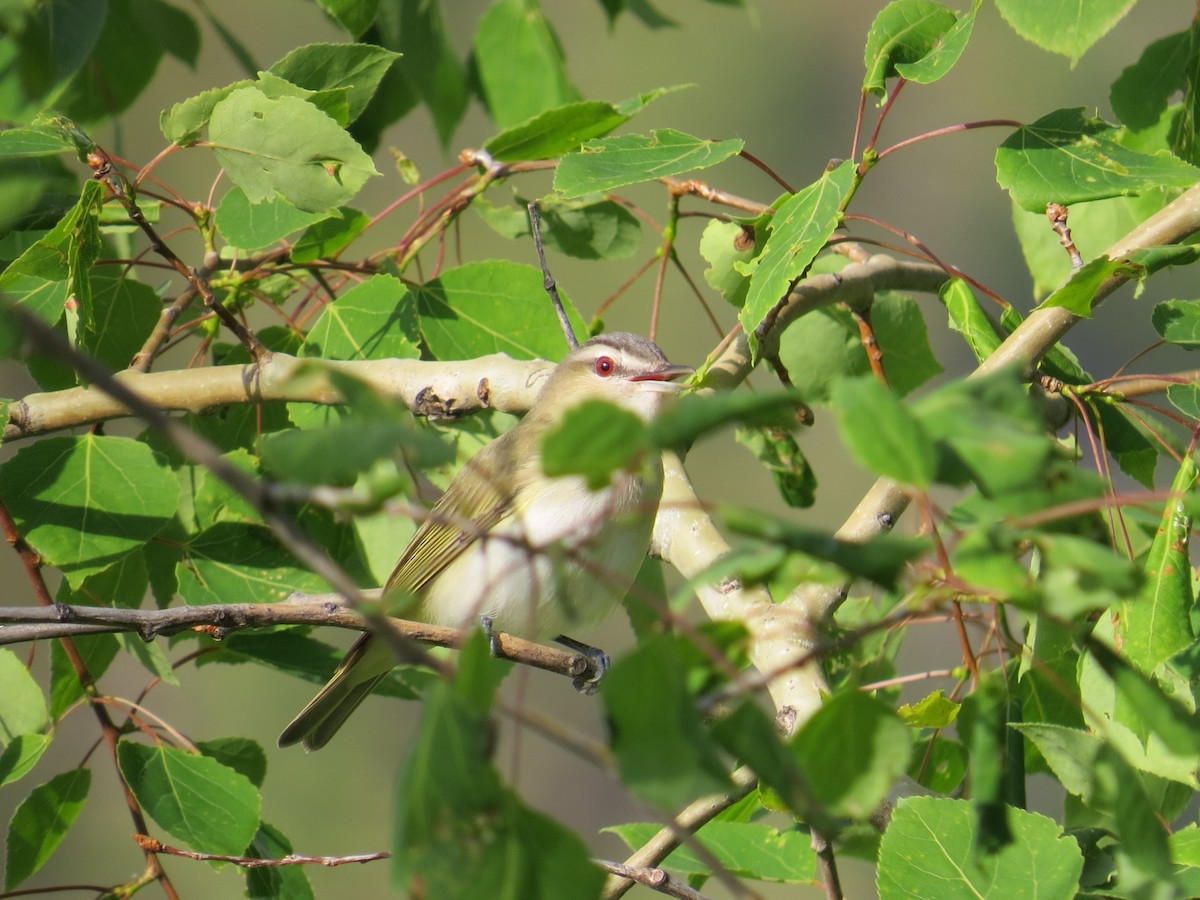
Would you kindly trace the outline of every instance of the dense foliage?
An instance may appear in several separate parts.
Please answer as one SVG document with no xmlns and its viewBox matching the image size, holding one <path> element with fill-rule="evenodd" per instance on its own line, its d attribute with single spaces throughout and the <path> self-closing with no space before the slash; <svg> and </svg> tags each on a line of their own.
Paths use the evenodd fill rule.
<svg viewBox="0 0 1200 900">
<path fill-rule="evenodd" d="M 647 255 L 646 331 L 655 334 L 664 289 L 712 300 L 720 329 L 687 397 L 650 427 L 602 403 L 575 410 L 544 441 L 545 468 L 601 482 L 650 453 L 666 454 L 667 478 L 655 549 L 627 603 L 637 646 L 618 656 L 599 693 L 609 725 L 607 747 L 556 735 L 675 825 L 610 823 L 632 850 L 627 873 L 662 891 L 746 891 L 756 880 L 812 885 L 839 897 L 838 858 L 869 860 L 880 897 L 1200 896 L 1198 618 L 1188 545 L 1196 503 L 1200 378 L 1136 356 L 1128 371 L 1092 375 L 1063 341 L 1075 326 L 1200 255 L 1200 27 L 1192 22 L 1130 54 L 1107 96 L 1117 122 L 1088 113 L 1102 94 L 1021 124 L 985 118 L 920 138 L 995 128 L 995 180 L 1007 194 L 1036 297 L 1013 305 L 899 229 L 886 238 L 854 201 L 865 180 L 889 178 L 878 125 L 968 54 L 982 0 L 958 12 L 932 0 L 897 0 L 882 7 L 869 31 L 853 152 L 802 187 L 779 184 L 757 199 L 727 194 L 707 170 L 725 161 L 761 164 L 738 137 L 695 137 L 654 121 L 662 87 L 616 102 L 583 97 L 539 0 L 492 0 L 476 21 L 467 61 L 446 28 L 455 3 L 317 0 L 346 40 L 301 45 L 261 71 L 236 26 L 197 9 L 245 67 L 243 77 L 180 98 L 160 115 L 164 144 L 116 151 L 93 138 L 153 84 L 163 57 L 194 64 L 202 32 L 192 11 L 160 0 L 49 0 L 0 4 L 0 351 L 41 389 L 6 402 L 0 522 L 24 570 L 0 615 L 0 788 L 16 807 L 6 831 L 4 890 L 98 880 L 56 854 L 102 770 L 121 781 L 127 809 L 111 805 L 112 830 L 143 833 L 124 868 L 141 874 L 95 893 L 122 897 L 146 886 L 176 897 L 177 852 L 244 867 L 247 897 L 311 897 L 304 865 L 253 865 L 293 851 L 260 793 L 274 749 L 242 736 L 184 734 L 171 720 L 196 665 L 252 663 L 320 684 L 340 657 L 320 626 L 385 627 L 378 605 L 358 591 L 380 584 L 432 492 L 531 403 L 538 373 L 567 350 L 534 255 L 526 201 L 537 199 L 550 260 L 575 259 L 608 284 L 618 263 Z M 535 809 L 505 779 L 490 740 L 499 686 L 512 667 L 469 634 L 445 672 L 403 665 L 379 692 L 421 703 L 421 724 L 399 755 L 389 875 L 397 892 L 426 897 L 588 898 L 628 889 L 589 857 L 590 834 Z M 807 507 L 821 478 L 799 446 L 814 408 L 849 456 L 880 479 L 834 535 L 804 524 L 803 512 L 708 505 L 695 497 L 679 458 L 726 426 L 773 476 L 783 507 Z M 1008 28 L 1073 63 L 1120 24 L 1134 0 L 1066 4 L 994 0 Z M 448 148 L 473 102 L 486 112 L 493 134 L 440 174 L 420 173 L 390 142 L 388 127 L 417 109 Z M 953 625 L 963 661 L 946 672 L 899 671 L 895 660 L 911 631 L 934 619 Z M 1200 343 L 1200 298 L 1145 306 L 1162 341 L 1192 350 Z M 106 674 L 123 657 L 184 690 L 131 700 L 108 693 Z M 48 766 L 61 722 L 93 714 L 99 748 L 56 770 Z M 209 193 L 186 196 L 156 174 L 162 161 L 182 153 L 215 176 Z M 512 240 L 510 259 L 487 258 L 456 239 L 467 215 Z M 601 0 L 610 22 L 671 25 L 648 1 Z M 1026 784 L 1038 774 L 1066 796 L 1057 819 L 1027 810 Z M 950 334 L 966 344 L 978 368 L 946 373 L 934 349 Z M 578 334 L 602 328 L 603 308 L 580 310 L 565 302 Z M 650 184 L 666 202 L 661 223 L 629 197 Z M 931 342 L 920 306 L 937 305 L 949 331 Z M 901 686 L 929 678 L 945 685 L 902 703 Z M 347 597 L 351 610 L 293 596 L 333 591 Z M 948 203 L 964 230 L 997 228 Z M 686 244 L 707 262 L 701 279 L 686 270 Z M 24 656 L 22 646 L 50 646 L 48 666 Z M 889 533 L 911 505 L 909 536 Z"/>
</svg>

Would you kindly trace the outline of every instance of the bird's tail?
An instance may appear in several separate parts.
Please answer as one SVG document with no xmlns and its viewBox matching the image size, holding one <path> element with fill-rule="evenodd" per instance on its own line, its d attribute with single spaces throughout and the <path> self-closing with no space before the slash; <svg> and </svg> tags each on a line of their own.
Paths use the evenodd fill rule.
<svg viewBox="0 0 1200 900">
<path fill-rule="evenodd" d="M 361 636 L 350 649 L 329 681 L 305 708 L 285 727 L 278 740 L 278 746 L 285 747 L 300 742 L 309 751 L 324 747 L 352 713 L 394 666 L 394 660 L 386 645 L 368 633 Z"/>
</svg>

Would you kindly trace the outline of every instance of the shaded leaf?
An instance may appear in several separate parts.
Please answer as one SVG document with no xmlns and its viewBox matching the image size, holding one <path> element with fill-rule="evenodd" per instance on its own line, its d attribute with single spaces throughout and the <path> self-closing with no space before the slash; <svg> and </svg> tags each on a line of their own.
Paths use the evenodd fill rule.
<svg viewBox="0 0 1200 900">
<path fill-rule="evenodd" d="M 669 638 L 658 637 L 640 646 L 613 666 L 600 685 L 612 732 L 612 746 L 623 783 L 638 796 L 664 809 L 674 809 L 704 794 L 725 792 L 729 783 L 714 742 L 705 733 L 692 695 L 687 688 L 678 646 Z M 654 685 L 654 691 L 646 691 L 646 685 Z"/>
<path fill-rule="evenodd" d="M 270 72 L 296 85 L 315 92 L 347 89 L 348 123 L 356 120 L 374 94 L 380 82 L 394 62 L 400 58 L 400 54 L 380 46 L 361 44 L 314 43 L 296 48 L 270 67 Z"/>
<path fill-rule="evenodd" d="M 434 357 L 441 359 L 469 359 L 495 352 L 503 352 L 520 359 L 545 358 L 555 360 L 563 357 L 567 348 L 558 320 L 545 294 L 542 273 L 534 268 L 501 260 L 467 264 L 444 272 L 438 277 L 414 288 L 420 315 L 421 332 Z M 571 302 L 563 295 L 563 301 L 578 336 L 587 333 Z"/>
<path fill-rule="evenodd" d="M 947 51 L 947 61 L 936 66 L 929 58 L 941 47 L 946 36 L 957 23 L 957 17 L 947 8 L 930 0 L 893 0 L 877 15 L 868 33 L 864 57 L 866 72 L 863 83 L 863 93 L 885 94 L 885 80 L 898 74 L 899 65 L 909 65 L 920 76 L 927 76 L 938 69 L 948 69 L 961 51 L 961 45 L 956 52 Z"/>
<path fill-rule="evenodd" d="M 856 380 L 844 379 L 834 383 L 832 402 L 841 435 L 851 453 L 868 470 L 916 487 L 928 487 L 934 474 L 935 453 L 932 442 L 916 417 L 904 407 L 896 396 L 872 378 L 865 377 Z"/>
<path fill-rule="evenodd" d="M 495 0 L 478 20 L 473 43 L 474 59 L 483 99 L 493 120 L 503 128 L 525 121 L 545 111 L 580 99 L 579 93 L 571 83 L 558 39 L 536 0 Z"/>
<path fill-rule="evenodd" d="M 3 648 L 0 653 L 0 743 L 7 745 L 20 736 L 39 733 L 51 723 L 45 699 L 42 691 L 25 666 L 12 651 Z"/>
<path fill-rule="evenodd" d="M 87 575 L 103 570 L 156 535 L 174 515 L 179 494 L 177 482 L 161 458 L 144 444 L 127 438 L 89 435 L 47 439 L 23 448 L 0 468 L 0 491 L 26 540 L 51 564 L 61 568 L 72 586 L 77 588 Z"/>
<path fill-rule="evenodd" d="M 257 790 L 246 777 L 214 759 L 163 746 L 148 746 L 123 739 L 118 745 L 117 754 L 122 776 L 143 808 L 164 830 L 198 851 L 231 855 L 241 853 L 251 841 L 258 828 L 260 801 Z"/>
<path fill-rule="evenodd" d="M 834 815 L 863 819 L 871 815 L 886 795 L 893 782 L 906 771 L 913 742 L 910 730 L 886 704 L 863 693 L 851 690 L 831 696 L 800 729 L 792 741 L 792 747 L 817 799 Z"/>
<path fill-rule="evenodd" d="M 86 768 L 78 768 L 58 775 L 36 788 L 17 808 L 9 825 L 6 844 L 5 889 L 12 890 L 41 868 L 60 844 L 81 810 L 90 788 L 91 770 Z"/>
</svg>

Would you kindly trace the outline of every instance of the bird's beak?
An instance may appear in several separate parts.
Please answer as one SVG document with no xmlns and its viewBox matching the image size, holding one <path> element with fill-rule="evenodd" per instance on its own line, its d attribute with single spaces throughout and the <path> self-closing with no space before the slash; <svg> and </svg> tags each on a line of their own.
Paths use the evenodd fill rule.
<svg viewBox="0 0 1200 900">
<path fill-rule="evenodd" d="M 672 392 L 681 390 L 683 386 L 675 383 L 677 380 L 691 376 L 695 370 L 691 367 L 685 365 L 667 364 L 655 370 L 638 374 L 630 377 L 627 381 L 642 383 L 646 389 L 662 392 Z"/>
</svg>

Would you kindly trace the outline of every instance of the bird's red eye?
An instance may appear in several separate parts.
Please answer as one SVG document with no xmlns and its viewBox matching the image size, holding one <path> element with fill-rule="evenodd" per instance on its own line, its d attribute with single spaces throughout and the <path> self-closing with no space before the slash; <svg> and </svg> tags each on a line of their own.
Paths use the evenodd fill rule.
<svg viewBox="0 0 1200 900">
<path fill-rule="evenodd" d="M 595 370 L 598 375 L 602 377 L 609 377 L 615 372 L 615 363 L 610 357 L 602 356 L 595 360 Z"/>
</svg>

